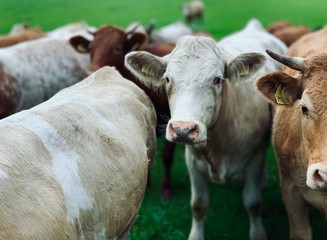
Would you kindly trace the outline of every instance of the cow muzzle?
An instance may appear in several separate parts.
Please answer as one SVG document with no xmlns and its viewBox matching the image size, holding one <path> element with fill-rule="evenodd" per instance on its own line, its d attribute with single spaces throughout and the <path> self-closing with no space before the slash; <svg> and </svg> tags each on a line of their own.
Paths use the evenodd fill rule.
<svg viewBox="0 0 327 240">
<path fill-rule="evenodd" d="M 202 145 L 206 143 L 206 136 L 204 136 L 203 131 L 202 129 L 201 131 L 201 126 L 197 123 L 185 121 L 169 121 L 167 128 L 167 131 L 166 136 L 167 140 L 178 143 L 183 143 L 191 145 Z"/>
<path fill-rule="evenodd" d="M 323 191 L 327 191 L 327 165 L 320 163 L 316 163 L 311 165 L 310 165 L 307 171 L 307 177 L 306 184 L 311 188 L 315 190 Z"/>
</svg>

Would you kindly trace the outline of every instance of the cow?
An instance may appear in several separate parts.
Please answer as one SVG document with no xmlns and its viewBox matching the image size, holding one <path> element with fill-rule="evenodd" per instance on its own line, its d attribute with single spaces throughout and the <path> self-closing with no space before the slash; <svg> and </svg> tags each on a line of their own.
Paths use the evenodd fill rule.
<svg viewBox="0 0 327 240">
<path fill-rule="evenodd" d="M 288 46 L 290 46 L 299 39 L 303 36 L 311 32 L 311 30 L 308 26 L 300 25 L 291 25 L 289 22 L 285 21 L 278 21 L 273 23 L 267 28 L 268 32 L 269 32 L 273 34 L 280 39 Z"/>
<path fill-rule="evenodd" d="M 204 219 L 209 206 L 209 196 L 207 182 L 208 175 L 214 182 L 223 183 L 229 178 L 241 173 L 245 174 L 245 185 L 243 191 L 243 201 L 250 220 L 250 239 L 266 239 L 266 235 L 261 218 L 261 181 L 263 174 L 265 153 L 269 143 L 271 117 L 268 104 L 262 96 L 256 92 L 253 85 L 256 78 L 265 72 L 280 68 L 278 64 L 266 59 L 264 50 L 268 47 L 272 47 L 276 52 L 283 53 L 288 49 L 281 41 L 266 31 L 258 20 L 254 19 L 249 21 L 245 28 L 222 39 L 217 43 L 209 37 L 186 36 L 179 39 L 175 48 L 170 55 L 158 57 L 146 52 L 132 52 L 126 55 L 125 64 L 130 71 L 149 86 L 157 87 L 164 86 L 168 98 L 171 114 L 166 130 L 166 139 L 170 141 L 185 144 L 185 156 L 191 183 L 191 203 L 193 215 L 192 225 L 188 240 L 204 239 Z"/>
<path fill-rule="evenodd" d="M 60 90 L 76 83 L 81 80 L 86 76 L 85 72 L 85 68 L 90 64 L 90 60 L 88 54 L 81 54 L 76 52 L 65 39 L 46 37 L 21 43 L 8 47 L 0 49 L 0 119 L 22 110 L 32 107 L 48 99 Z"/>
<path fill-rule="evenodd" d="M 193 0 L 187 3 L 183 3 L 180 5 L 183 15 L 188 23 L 193 29 L 196 21 L 203 21 L 204 17 L 204 11 L 205 7 L 204 3 L 200 0 Z"/>
<path fill-rule="evenodd" d="M 156 30 L 153 30 L 149 32 L 149 43 L 167 43 L 176 42 L 179 38 L 187 35 L 191 35 L 194 31 L 188 26 L 187 25 L 180 21 L 176 21 L 172 23 L 164 26 Z"/>
<path fill-rule="evenodd" d="M 155 124 L 156 118 L 154 107 L 145 93 L 134 84 L 122 77 L 114 68 L 104 67 L 82 81 L 61 91 L 47 101 L 30 109 L 12 115 L 0 121 L 0 212 L 1 216 L 0 227 L 0 239 L 14 240 L 21 239 L 29 240 L 82 239 L 128 239 L 128 232 L 137 214 L 144 196 L 149 165 L 156 150 Z"/>
<path fill-rule="evenodd" d="M 56 38 L 63 38 L 68 40 L 72 37 L 78 35 L 82 35 L 90 40 L 92 40 L 92 34 L 89 32 L 93 32 L 97 30 L 97 28 L 88 24 L 87 22 L 82 21 L 80 22 L 74 22 L 63 25 L 49 31 L 45 34 L 49 37 Z"/>
<path fill-rule="evenodd" d="M 0 48 L 11 46 L 21 42 L 32 40 L 43 37 L 46 35 L 39 27 L 30 27 L 32 28 L 21 29 L 20 31 L 16 32 L 6 35 L 1 35 L 0 38 Z"/>
<path fill-rule="evenodd" d="M 8 33 L 8 35 L 12 35 L 18 33 L 27 29 L 30 28 L 30 25 L 28 21 L 24 21 L 20 23 L 15 23 L 11 28 Z"/>
<path fill-rule="evenodd" d="M 15 24 L 12 28 L 9 35 L 0 35 L 0 47 L 6 47 L 11 46 L 24 41 L 32 40 L 44 37 L 67 39 L 67 40 L 76 35 L 82 35 L 92 41 L 92 34 L 89 33 L 89 31 L 94 31 L 97 29 L 94 27 L 89 25 L 85 22 L 75 22 L 67 24 L 58 27 L 52 30 L 45 32 L 39 27 L 30 27 L 27 23 L 19 24 Z"/>
<path fill-rule="evenodd" d="M 132 74 L 128 71 L 124 65 L 124 58 L 127 53 L 133 50 L 144 49 L 142 50 L 149 51 L 159 56 L 163 56 L 171 52 L 171 50 L 175 47 L 175 43 L 147 44 L 147 35 L 138 31 L 136 32 L 131 29 L 127 32 L 123 29 L 117 26 L 111 25 L 107 25 L 102 27 L 94 33 L 94 37 L 93 41 L 90 41 L 81 36 L 75 36 L 70 39 L 70 43 L 74 46 L 77 51 L 82 52 L 90 53 L 91 59 L 91 63 L 88 67 L 87 72 L 92 72 L 104 66 L 115 66 L 120 73 L 126 78 L 137 84 L 142 89 L 147 93 L 155 107 L 157 115 L 157 135 L 158 137 L 162 135 L 162 126 L 166 124 L 170 115 L 167 97 L 163 90 L 148 87 L 140 81 Z M 171 169 L 173 162 L 173 156 L 175 148 L 175 144 L 165 141 L 162 157 L 165 171 L 161 194 L 163 199 L 166 201 L 170 200 L 172 196 Z"/>
<path fill-rule="evenodd" d="M 327 137 L 326 127 L 327 121 L 326 96 L 327 88 L 327 27 L 304 36 L 290 47 L 285 55 L 278 54 L 268 51 L 272 58 L 286 66 L 283 70 L 269 73 L 256 80 L 257 90 L 271 102 L 275 108 L 272 139 L 276 158 L 279 168 L 280 184 L 282 196 L 288 216 L 290 231 L 290 239 L 312 239 L 312 231 L 309 219 L 309 203 L 323 212 L 325 220 L 327 215 L 327 163 L 326 149 Z"/>
</svg>

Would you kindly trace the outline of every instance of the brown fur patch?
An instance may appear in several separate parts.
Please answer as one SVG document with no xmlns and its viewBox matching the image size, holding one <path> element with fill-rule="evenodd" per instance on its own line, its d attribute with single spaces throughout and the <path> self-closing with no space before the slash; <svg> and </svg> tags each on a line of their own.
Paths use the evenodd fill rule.
<svg viewBox="0 0 327 240">
<path fill-rule="evenodd" d="M 14 113 L 19 100 L 21 95 L 19 88 L 19 85 L 16 78 L 4 72 L 2 63 L 1 65 L 0 63 L 0 79 L 1 77 L 0 86 L 0 118 L 3 118 L 8 116 Z"/>
</svg>

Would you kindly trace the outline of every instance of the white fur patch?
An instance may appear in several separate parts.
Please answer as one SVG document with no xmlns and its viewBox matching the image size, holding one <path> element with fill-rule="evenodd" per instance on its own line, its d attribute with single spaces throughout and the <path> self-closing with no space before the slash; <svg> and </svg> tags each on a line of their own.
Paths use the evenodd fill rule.
<svg viewBox="0 0 327 240">
<path fill-rule="evenodd" d="M 55 100 L 57 101 L 47 101 L 46 104 L 42 104 L 38 105 L 38 109 L 47 109 L 59 107 L 65 105 L 75 104 L 79 104 L 83 105 L 83 109 L 87 110 L 88 113 L 96 118 L 98 122 L 102 124 L 106 128 L 116 132 L 117 128 L 114 124 L 110 122 L 103 116 L 99 113 L 95 111 L 91 108 L 86 105 L 84 100 L 83 103 L 81 100 L 75 99 L 74 101 L 63 99 L 59 99 L 59 98 Z M 86 85 L 81 86 L 84 87 L 88 85 Z"/>
<path fill-rule="evenodd" d="M 11 177 L 4 171 L 5 170 L 0 169 L 0 179 L 7 180 Z"/>
<path fill-rule="evenodd" d="M 78 219 L 80 211 L 92 209 L 93 205 L 93 200 L 84 189 L 78 171 L 78 164 L 80 160 L 80 156 L 68 146 L 66 142 L 56 131 L 52 126 L 41 117 L 33 114 L 16 114 L 15 118 L 10 118 L 0 123 L 0 127 L 3 127 L 9 124 L 15 124 L 20 125 L 28 129 L 38 136 L 51 156 L 53 165 L 52 169 L 58 181 L 62 188 L 64 194 L 67 210 L 67 218 L 69 222 L 73 223 L 74 219 Z"/>
</svg>

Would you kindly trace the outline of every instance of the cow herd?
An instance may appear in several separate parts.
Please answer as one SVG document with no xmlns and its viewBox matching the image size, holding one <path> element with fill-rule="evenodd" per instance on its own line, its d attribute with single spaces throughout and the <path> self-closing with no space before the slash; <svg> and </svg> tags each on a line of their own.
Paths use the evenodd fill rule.
<svg viewBox="0 0 327 240">
<path fill-rule="evenodd" d="M 318 208 L 327 216 L 327 141 L 327 27 L 313 32 L 307 27 L 278 22 L 265 29 L 258 19 L 251 19 L 243 28 L 217 41 L 208 33 L 195 33 L 183 23 L 177 22 L 158 30 L 135 23 L 125 29 L 110 24 L 97 29 L 85 23 L 70 24 L 36 36 L 30 36 L 28 27 L 24 26 L 1 38 L 6 45 L 0 48 L 0 153 L 0 239 L 37 239 L 129 239 L 129 231 L 142 203 L 152 162 L 157 149 L 157 138 L 164 133 L 166 140 L 163 155 L 165 174 L 162 190 L 162 198 L 169 199 L 173 196 L 170 172 L 176 143 L 185 145 L 185 158 L 191 184 L 192 224 L 188 240 L 204 240 L 205 219 L 209 206 L 208 179 L 221 184 L 229 178 L 240 176 L 244 179 L 243 203 L 249 219 L 249 240 L 269 239 L 261 217 L 265 159 L 266 151 L 272 139 L 279 170 L 281 192 L 288 216 L 290 239 L 313 239 L 309 217 L 308 204 Z"/>
</svg>

